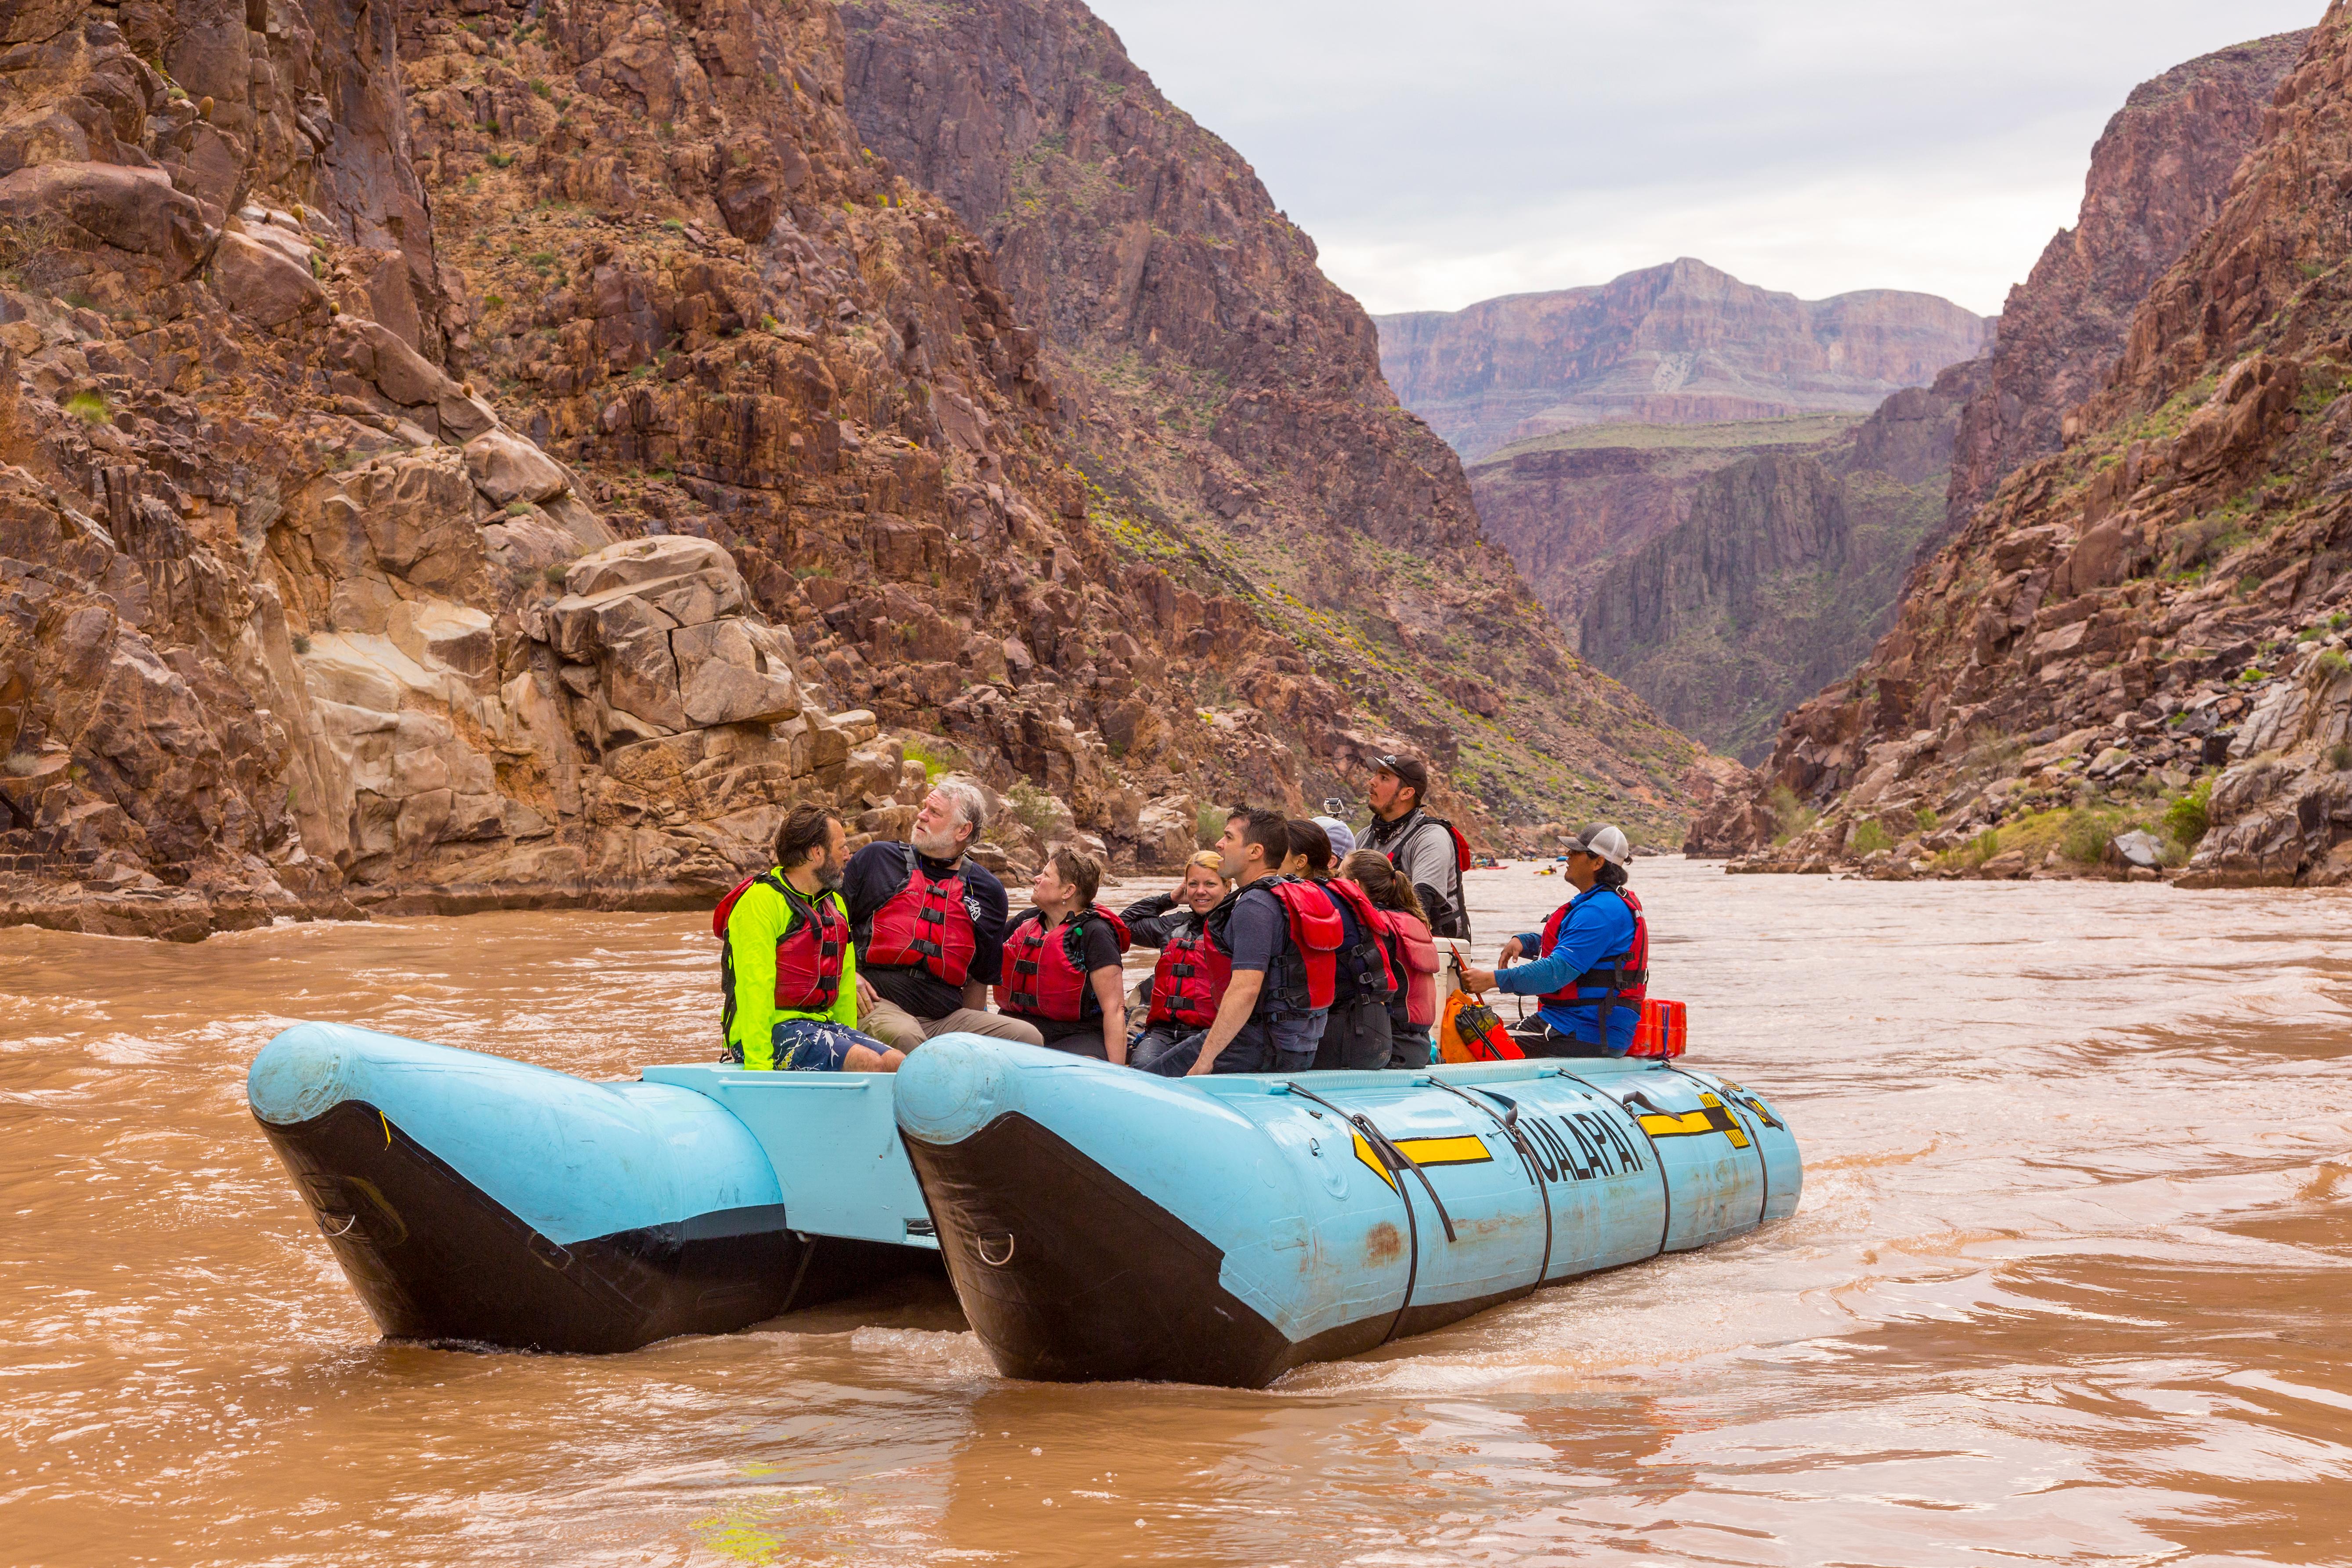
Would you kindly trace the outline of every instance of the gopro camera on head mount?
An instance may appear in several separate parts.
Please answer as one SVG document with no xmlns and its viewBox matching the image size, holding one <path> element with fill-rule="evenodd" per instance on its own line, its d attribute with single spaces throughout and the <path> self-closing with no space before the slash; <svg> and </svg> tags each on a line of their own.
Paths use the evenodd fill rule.
<svg viewBox="0 0 2352 1568">
<path fill-rule="evenodd" d="M 1331 796 L 1322 800 L 1322 808 L 1325 815 L 1337 817 L 1340 816 L 1346 804 L 1340 797 Z"/>
</svg>

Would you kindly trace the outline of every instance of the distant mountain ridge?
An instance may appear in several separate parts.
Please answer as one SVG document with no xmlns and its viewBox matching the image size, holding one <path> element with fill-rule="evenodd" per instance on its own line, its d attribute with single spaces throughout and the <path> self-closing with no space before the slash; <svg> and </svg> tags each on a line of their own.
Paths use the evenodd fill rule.
<svg viewBox="0 0 2352 1568">
<path fill-rule="evenodd" d="M 1497 298 L 1458 310 L 1377 316 L 1382 370 L 1398 396 L 1470 461 L 1531 437 L 1596 423 L 1693 424 L 1775 419 L 1822 412 L 1868 413 L 1899 388 L 1929 385 L 1942 368 L 1979 355 L 1992 335 L 1992 321 L 1934 295 L 1886 289 L 1862 290 L 1812 301 L 1748 284 L 1701 261 L 1685 258 L 1593 286 Z"/>
</svg>

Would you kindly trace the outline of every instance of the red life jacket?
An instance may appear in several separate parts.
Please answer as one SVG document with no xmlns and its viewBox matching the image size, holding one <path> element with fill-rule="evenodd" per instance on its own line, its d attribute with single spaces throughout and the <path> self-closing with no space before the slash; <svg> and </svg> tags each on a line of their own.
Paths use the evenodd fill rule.
<svg viewBox="0 0 2352 1568">
<path fill-rule="evenodd" d="M 1042 914 L 1034 908 L 1022 913 L 1008 931 L 1004 946 L 1004 1011 L 1061 1023 L 1075 1023 L 1100 1012 L 1085 963 L 1086 929 L 1091 919 L 1108 921 L 1122 954 L 1131 945 L 1129 929 L 1117 914 L 1097 904 L 1048 933 Z"/>
<path fill-rule="evenodd" d="M 722 1034 L 730 1037 L 737 1002 L 730 948 L 727 942 L 727 925 L 739 899 L 754 882 L 764 883 L 783 896 L 794 918 L 777 945 L 774 1006 L 780 1011 L 814 1014 L 829 1011 L 836 1001 L 851 931 L 837 891 L 825 890 L 814 901 L 804 900 L 772 868 L 745 879 L 722 899 L 713 913 L 713 931 L 721 942 Z"/>
<path fill-rule="evenodd" d="M 1407 1024 L 1415 1026 L 1424 1026 L 1436 1023 L 1440 1009 L 1436 982 L 1442 963 L 1433 935 L 1424 921 L 1404 911 L 1383 910 L 1377 912 L 1391 954 L 1392 973 L 1400 969 L 1404 973 Z"/>
<path fill-rule="evenodd" d="M 1347 973 L 1358 994 L 1384 1002 L 1405 985 L 1404 976 L 1395 972 L 1390 956 L 1380 939 L 1382 929 L 1380 915 L 1362 889 L 1350 879 L 1333 879 L 1319 885 L 1354 917 L 1358 938 L 1354 950 L 1339 953 L 1339 964 Z"/>
<path fill-rule="evenodd" d="M 1189 1028 L 1207 1028 L 1213 1022 L 1232 975 L 1232 957 L 1208 931 L 1204 923 L 1196 920 L 1189 935 L 1171 938 L 1163 946 L 1154 973 L 1148 1025 L 1178 1025 Z"/>
<path fill-rule="evenodd" d="M 1286 999 L 1308 1011 L 1327 1010 L 1335 999 L 1337 955 L 1346 931 L 1333 900 L 1322 885 L 1295 877 L 1278 877 L 1259 884 L 1274 893 L 1285 909 L 1290 937 L 1300 959 L 1301 975 Z"/>
<path fill-rule="evenodd" d="M 1241 896 L 1255 889 L 1270 892 L 1283 908 L 1294 958 L 1276 957 L 1285 975 L 1280 990 L 1261 992 L 1261 1008 L 1270 996 L 1298 1011 L 1328 1010 L 1336 994 L 1336 954 L 1344 936 L 1344 926 L 1333 900 L 1317 884 L 1296 877 L 1273 876 L 1235 889 L 1204 918 L 1203 924 L 1217 942 L 1230 952 L 1224 931 Z"/>
<path fill-rule="evenodd" d="M 911 844 L 905 847 L 906 878 L 898 890 L 874 911 L 863 950 L 863 961 L 870 966 L 921 967 L 950 987 L 961 987 L 968 976 L 977 947 L 976 931 L 964 900 L 965 881 L 960 866 L 945 879 L 934 879 Z"/>
<path fill-rule="evenodd" d="M 1610 1013 L 1619 1004 L 1640 1007 L 1646 995 L 1648 936 L 1646 920 L 1636 896 L 1629 889 L 1608 889 L 1626 902 L 1633 916 L 1633 934 L 1626 951 L 1607 956 L 1558 991 L 1540 996 L 1543 1005 L 1596 1005 L 1604 1039 Z M 1563 905 L 1549 917 L 1542 931 L 1542 953 L 1548 956 L 1555 946 L 1570 905 Z"/>
</svg>

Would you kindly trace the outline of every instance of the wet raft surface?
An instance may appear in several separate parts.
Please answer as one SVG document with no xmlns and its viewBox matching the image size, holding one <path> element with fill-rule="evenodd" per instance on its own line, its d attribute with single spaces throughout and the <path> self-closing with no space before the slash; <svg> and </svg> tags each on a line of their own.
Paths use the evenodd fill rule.
<svg viewBox="0 0 2352 1568">
<path fill-rule="evenodd" d="M 1580 1280 L 1354 1361 L 1299 1368 L 1268 1391 L 1003 1383 L 937 1283 L 728 1337 L 674 1341 L 621 1359 L 467 1355 L 382 1343 L 244 1104 L 244 1066 L 287 1020 L 334 1016 L 604 1078 L 705 1048 L 715 963 L 693 917 L 534 915 L 246 933 L 188 950 L 0 931 L 0 1557 L 43 1563 L 931 1563 L 948 1549 L 1005 1563 L 1581 1563 L 1646 1552 L 1683 1561 L 1964 1563 L 2205 1555 L 2210 1561 L 2329 1561 L 2351 1524 L 2344 1281 L 2352 1253 L 2352 1031 L 2345 1005 L 2352 906 L 2330 897 L 2069 886 L 1828 884 L 1643 860 L 1635 869 L 1658 926 L 1661 990 L 1691 1002 L 1697 1065 L 1761 1089 L 1803 1136 L 1809 1169 L 1801 1213 L 1749 1237 Z M 1548 911 L 1559 881 L 1506 869 L 1473 878 L 1485 945 Z"/>
</svg>

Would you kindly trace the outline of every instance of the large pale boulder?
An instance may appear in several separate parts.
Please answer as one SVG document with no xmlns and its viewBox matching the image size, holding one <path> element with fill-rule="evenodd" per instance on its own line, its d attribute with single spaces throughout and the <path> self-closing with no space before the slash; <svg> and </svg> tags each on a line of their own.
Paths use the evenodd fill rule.
<svg viewBox="0 0 2352 1568">
<path fill-rule="evenodd" d="M 518 500 L 531 502 L 546 500 L 571 489 L 565 471 L 531 443 L 502 428 L 491 428 L 465 443 L 465 462 L 475 486 L 494 505 L 502 507 Z"/>
<path fill-rule="evenodd" d="M 264 328 L 275 328 L 312 312 L 324 312 L 331 308 L 323 287 L 306 267 L 298 264 L 281 250 L 239 233 L 223 234 L 213 260 L 213 280 L 216 290 L 235 313 Z"/>
<path fill-rule="evenodd" d="M 748 601 L 743 581 L 730 555 L 715 542 L 687 536 L 662 536 L 622 542 L 593 552 L 574 563 L 565 580 L 571 596 L 584 598 L 626 590 L 658 607 L 682 626 L 696 625 L 740 612 Z"/>
<path fill-rule="evenodd" d="M 801 693 L 782 658 L 771 656 L 773 634 L 740 617 L 729 618 L 681 628 L 671 636 L 672 652 L 679 671 L 679 690 L 685 713 L 695 724 L 705 726 L 753 721 L 772 722 L 794 718 L 802 709 Z"/>
</svg>

